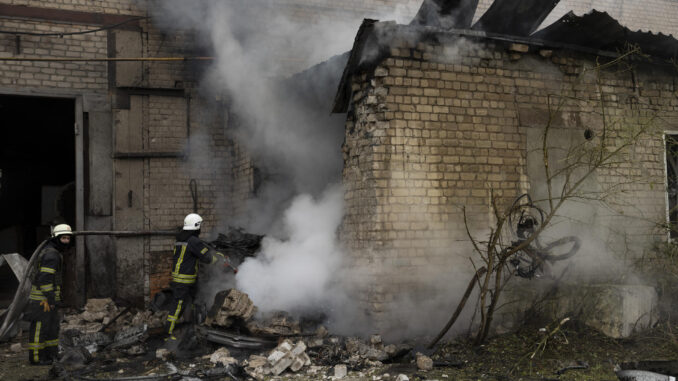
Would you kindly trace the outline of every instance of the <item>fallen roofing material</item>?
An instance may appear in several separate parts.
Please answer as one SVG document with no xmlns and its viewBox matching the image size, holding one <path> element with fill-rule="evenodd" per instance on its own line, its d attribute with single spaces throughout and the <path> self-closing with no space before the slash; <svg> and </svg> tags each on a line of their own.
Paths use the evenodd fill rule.
<svg viewBox="0 0 678 381">
<path fill-rule="evenodd" d="M 443 29 L 468 29 L 471 25 L 478 4 L 478 0 L 424 0 L 418 12 L 410 24 L 411 25 L 429 26 L 436 27 Z"/>
<path fill-rule="evenodd" d="M 198 333 L 203 336 L 207 340 L 216 343 L 229 346 L 230 347 L 242 349 L 264 349 L 270 347 L 275 347 L 277 340 L 270 339 L 272 340 L 234 334 L 220 330 L 214 329 L 209 329 L 203 326 L 196 327 Z"/>
<path fill-rule="evenodd" d="M 535 33 L 530 37 L 546 41 L 555 41 L 575 46 L 590 48 L 595 50 L 622 51 L 630 44 L 635 45 L 645 54 L 670 60 L 678 57 L 678 41 L 671 36 L 638 31 L 634 32 L 623 26 L 606 12 L 592 11 L 582 16 L 577 16 L 571 11 L 549 26 Z"/>
<path fill-rule="evenodd" d="M 560 0 L 495 0 L 489 8 L 483 15 L 474 25 L 471 29 L 483 31 L 490 33 L 505 34 L 517 36 L 528 36 L 534 32 L 555 7 Z"/>
</svg>

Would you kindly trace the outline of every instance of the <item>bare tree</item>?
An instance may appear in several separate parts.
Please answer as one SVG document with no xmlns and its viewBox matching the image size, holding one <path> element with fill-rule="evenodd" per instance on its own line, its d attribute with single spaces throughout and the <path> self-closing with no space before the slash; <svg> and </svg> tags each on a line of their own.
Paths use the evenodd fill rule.
<svg viewBox="0 0 678 381">
<path fill-rule="evenodd" d="M 569 236 L 543 246 L 539 241 L 539 235 L 547 229 L 567 202 L 575 199 L 604 202 L 615 191 L 614 186 L 597 192 L 591 192 L 584 189 L 584 185 L 597 172 L 603 169 L 614 169 L 626 160 L 630 151 L 643 137 L 650 136 L 656 126 L 654 114 L 636 118 L 632 123 L 628 120 L 616 120 L 609 114 L 603 89 L 602 73 L 606 70 L 630 70 L 630 57 L 640 54 L 636 47 L 605 64 L 596 62 L 595 66 L 583 72 L 580 77 L 595 75 L 595 87 L 598 111 L 602 117 L 602 127 L 596 132 L 586 130 L 588 143 L 568 146 L 564 157 L 556 162 L 549 146 L 549 137 L 553 129 L 553 118 L 570 102 L 577 102 L 582 100 L 568 94 L 550 95 L 548 103 L 549 120 L 543 128 L 540 151 L 545 178 L 546 198 L 532 201 L 529 195 L 522 195 L 509 207 L 502 207 L 500 198 L 491 191 L 491 207 L 495 220 L 485 241 L 476 239 L 470 231 L 465 206 L 462 210 L 467 233 L 477 258 L 482 262 L 482 267 L 475 265 L 476 273 L 454 314 L 446 326 L 429 346 L 433 346 L 454 323 L 465 303 L 474 285 L 479 286 L 479 324 L 474 336 L 474 344 L 481 344 L 487 339 L 504 287 L 517 272 L 525 272 L 519 275 L 530 278 L 537 271 L 548 271 L 549 263 L 570 257 L 579 247 L 578 239 Z M 554 255 L 550 253 L 553 247 L 572 244 L 566 254 Z M 530 263 L 528 267 L 520 267 L 521 259 Z"/>
</svg>

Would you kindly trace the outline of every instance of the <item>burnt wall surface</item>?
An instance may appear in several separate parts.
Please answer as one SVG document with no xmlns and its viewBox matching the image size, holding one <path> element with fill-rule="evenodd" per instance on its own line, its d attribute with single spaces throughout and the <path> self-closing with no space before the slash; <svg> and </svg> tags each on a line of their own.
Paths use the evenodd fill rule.
<svg viewBox="0 0 678 381">
<path fill-rule="evenodd" d="M 578 257 L 581 274 L 607 260 L 611 263 L 641 256 L 650 243 L 666 236 L 656 227 L 666 219 L 662 131 L 677 123 L 678 109 L 673 84 L 677 76 L 673 68 L 616 65 L 596 75 L 595 58 L 568 51 L 539 51 L 525 46 L 455 38 L 441 43 L 393 42 L 388 57 L 372 70 L 352 76 L 352 97 L 346 129 L 343 178 L 346 188 L 346 213 L 342 227 L 342 238 L 350 250 L 355 267 L 365 270 L 356 276 L 367 285 L 362 299 L 378 320 L 387 325 L 385 318 L 405 299 L 425 301 L 442 281 L 448 293 L 463 289 L 472 273 L 471 259 L 479 268 L 483 261 L 474 253 L 466 232 L 466 225 L 478 241 L 486 240 L 495 220 L 490 201 L 495 198 L 500 211 L 509 206 L 515 197 L 525 192 L 543 198 L 546 193 L 541 145 L 545 127 L 550 127 L 551 171 L 563 170 L 567 155 L 600 139 L 604 131 L 610 147 L 621 146 L 630 133 L 645 125 L 652 133 L 638 140 L 633 149 L 619 156 L 615 164 L 595 172 L 580 188 L 582 197 L 596 200 L 564 208 L 559 215 L 566 217 L 552 237 L 590 232 Z M 591 129 L 596 137 L 590 142 L 584 139 L 584 130 Z M 555 190 L 562 184 L 563 178 L 554 180 Z M 463 219 L 462 208 L 466 209 L 467 223 Z"/>
<path fill-rule="evenodd" d="M 144 4 L 129 0 L 115 1 L 1 1 L 0 30 L 27 34 L 0 36 L 0 56 L 11 58 L 28 58 L 20 61 L 0 60 L 0 93 L 27 96 L 35 95 L 74 98 L 82 105 L 78 130 L 83 137 L 83 144 L 68 155 L 83 155 L 83 166 L 79 169 L 84 189 L 84 221 L 80 228 L 87 230 L 162 230 L 179 228 L 186 214 L 197 210 L 205 219 L 207 233 L 215 227 L 217 220 L 232 213 L 228 198 L 231 158 L 234 143 L 226 137 L 226 110 L 221 102 L 197 91 L 197 82 L 204 65 L 180 62 L 120 62 L 74 61 L 83 59 L 167 57 L 191 55 L 196 45 L 191 34 L 181 31 L 169 34 L 156 29 L 148 17 Z M 119 238 L 104 236 L 91 236 L 86 239 L 87 296 L 113 296 L 142 305 L 155 292 L 168 284 L 173 237 L 153 237 Z M 191 192 L 191 180 L 195 180 L 195 192 Z M 45 58 L 58 59 L 54 61 L 38 61 Z"/>
</svg>

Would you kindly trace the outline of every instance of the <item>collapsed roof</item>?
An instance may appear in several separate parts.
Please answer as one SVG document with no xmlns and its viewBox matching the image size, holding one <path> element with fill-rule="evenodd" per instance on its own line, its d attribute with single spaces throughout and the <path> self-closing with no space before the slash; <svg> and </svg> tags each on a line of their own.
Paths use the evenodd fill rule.
<svg viewBox="0 0 678 381">
<path fill-rule="evenodd" d="M 348 110 L 351 91 L 350 77 L 356 72 L 369 71 L 390 55 L 390 45 L 396 41 L 414 39 L 418 42 L 439 42 L 461 37 L 520 43 L 547 48 L 561 48 L 598 55 L 616 57 L 630 46 L 639 48 L 641 52 L 656 63 L 675 62 L 678 57 L 678 41 L 672 35 L 656 34 L 651 32 L 633 31 L 623 26 L 607 13 L 594 10 L 582 16 L 569 12 L 554 23 L 536 32 L 536 30 L 555 7 L 560 0 L 495 0 L 488 10 L 472 25 L 472 21 L 479 0 L 424 0 L 420 9 L 410 25 L 397 25 L 393 22 L 381 22 L 365 19 L 359 29 L 336 95 L 332 112 L 343 113 Z"/>
</svg>

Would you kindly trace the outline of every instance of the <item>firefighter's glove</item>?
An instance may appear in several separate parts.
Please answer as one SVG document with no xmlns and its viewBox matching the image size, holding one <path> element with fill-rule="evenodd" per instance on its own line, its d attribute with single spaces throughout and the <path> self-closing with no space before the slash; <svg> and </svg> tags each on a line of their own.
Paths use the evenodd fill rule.
<svg viewBox="0 0 678 381">
<path fill-rule="evenodd" d="M 42 300 L 40 303 L 40 304 L 43 308 L 44 313 L 45 312 L 49 312 L 51 309 L 49 304 L 47 300 Z"/>
<path fill-rule="evenodd" d="M 238 271 L 236 267 L 231 264 L 230 259 L 230 258 L 219 252 L 217 252 L 216 255 L 220 256 L 220 258 L 223 262 L 223 267 L 231 267 L 233 271 L 235 275 Z"/>
</svg>

